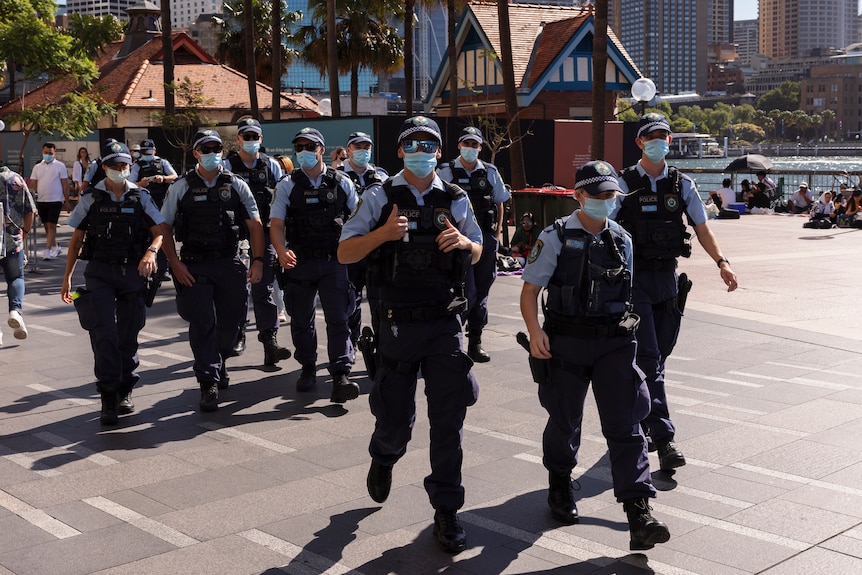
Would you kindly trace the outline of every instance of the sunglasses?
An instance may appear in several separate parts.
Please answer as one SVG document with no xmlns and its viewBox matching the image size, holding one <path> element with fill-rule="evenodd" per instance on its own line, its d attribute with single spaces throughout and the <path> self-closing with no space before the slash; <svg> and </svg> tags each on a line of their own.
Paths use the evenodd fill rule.
<svg viewBox="0 0 862 575">
<path fill-rule="evenodd" d="M 420 150 L 425 153 L 434 153 L 438 150 L 439 146 L 438 142 L 434 141 L 405 140 L 400 144 L 405 153 L 414 153 Z"/>
<path fill-rule="evenodd" d="M 342 156 L 338 158 L 340 159 L 338 160 L 345 161 L 348 159 L 347 156 Z"/>
<path fill-rule="evenodd" d="M 308 144 L 302 144 L 300 143 L 294 144 L 294 148 L 295 152 L 309 151 L 312 152 L 316 151 L 318 148 L 318 144 L 313 142 Z"/>
<path fill-rule="evenodd" d="M 223 145 L 218 145 L 206 146 L 201 146 L 197 149 L 201 154 L 220 153 L 223 149 Z"/>
<path fill-rule="evenodd" d="M 256 141 L 260 139 L 260 135 L 253 133 L 249 133 L 242 135 L 242 139 L 245 141 Z"/>
</svg>

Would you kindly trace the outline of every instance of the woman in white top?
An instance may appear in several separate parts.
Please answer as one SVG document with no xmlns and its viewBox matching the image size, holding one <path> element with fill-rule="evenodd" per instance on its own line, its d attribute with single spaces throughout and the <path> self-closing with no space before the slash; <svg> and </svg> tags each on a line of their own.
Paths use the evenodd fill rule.
<svg viewBox="0 0 862 575">
<path fill-rule="evenodd" d="M 76 199 L 85 188 L 83 180 L 84 175 L 86 174 L 90 164 L 90 159 L 87 147 L 79 147 L 77 158 L 73 165 L 72 178 L 74 184 L 74 188 L 70 194 L 70 199 Z"/>
</svg>

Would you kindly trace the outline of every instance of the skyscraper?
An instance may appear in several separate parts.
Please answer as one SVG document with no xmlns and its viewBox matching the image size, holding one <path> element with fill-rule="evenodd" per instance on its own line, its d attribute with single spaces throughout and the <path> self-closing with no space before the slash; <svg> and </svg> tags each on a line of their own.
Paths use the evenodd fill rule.
<svg viewBox="0 0 862 575">
<path fill-rule="evenodd" d="M 782 59 L 806 57 L 818 51 L 830 48 L 841 49 L 860 40 L 860 34 L 858 12 L 858 0 L 759 0 L 759 51 L 771 59 Z"/>
</svg>

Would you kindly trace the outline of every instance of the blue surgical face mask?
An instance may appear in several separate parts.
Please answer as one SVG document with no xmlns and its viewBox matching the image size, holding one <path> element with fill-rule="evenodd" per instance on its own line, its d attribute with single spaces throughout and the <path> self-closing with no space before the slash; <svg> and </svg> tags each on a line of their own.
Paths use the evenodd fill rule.
<svg viewBox="0 0 862 575">
<path fill-rule="evenodd" d="M 317 165 L 319 161 L 316 153 L 306 150 L 301 151 L 296 154 L 297 161 L 301 168 L 308 170 L 313 168 Z"/>
<path fill-rule="evenodd" d="M 463 160 L 468 163 L 472 163 L 477 160 L 479 151 L 478 148 L 473 148 L 465 146 L 460 147 L 460 155 Z"/>
<path fill-rule="evenodd" d="M 586 197 L 582 206 L 582 210 L 591 218 L 599 221 L 609 217 L 616 205 L 616 198 L 611 198 L 604 200 Z"/>
<path fill-rule="evenodd" d="M 370 149 L 357 149 L 352 152 L 351 157 L 353 163 L 358 166 L 362 168 L 366 167 L 370 161 L 372 156 L 372 153 Z"/>
<path fill-rule="evenodd" d="M 255 154 L 259 152 L 260 146 L 260 140 L 255 141 L 243 141 L 242 147 L 245 152 L 249 154 Z"/>
<path fill-rule="evenodd" d="M 222 162 L 222 153 L 218 152 L 219 153 L 202 154 L 200 158 L 200 165 L 207 171 L 215 171 Z"/>
<path fill-rule="evenodd" d="M 644 154 L 653 162 L 659 162 L 665 158 L 669 151 L 669 143 L 664 139 L 655 139 L 644 142 Z"/>
<path fill-rule="evenodd" d="M 436 153 L 417 152 L 410 154 L 405 153 L 404 158 L 404 167 L 419 178 L 423 178 L 427 176 L 433 171 L 437 164 Z"/>
<path fill-rule="evenodd" d="M 49 163 L 53 161 L 54 160 L 54 156 L 49 154 L 43 154 L 43 161 L 46 161 L 44 162 Z"/>
<path fill-rule="evenodd" d="M 145 162 L 149 162 L 153 161 L 154 156 L 152 155 L 142 155 L 140 159 Z"/>
<path fill-rule="evenodd" d="M 106 168 L 105 170 L 106 176 L 109 180 L 113 182 L 118 184 L 126 180 L 130 175 L 130 169 L 128 168 L 121 170 L 117 170 Z"/>
</svg>

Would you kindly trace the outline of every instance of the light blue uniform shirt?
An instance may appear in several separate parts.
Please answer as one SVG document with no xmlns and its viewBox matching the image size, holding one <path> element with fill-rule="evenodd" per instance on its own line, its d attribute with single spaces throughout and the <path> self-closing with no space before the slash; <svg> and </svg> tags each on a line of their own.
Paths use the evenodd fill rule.
<svg viewBox="0 0 862 575">
<path fill-rule="evenodd" d="M 286 177 L 278 182 L 273 199 L 270 214 L 270 219 L 277 219 L 286 220 L 287 209 L 290 205 L 290 195 L 295 184 L 292 177 Z M 345 175 L 341 173 L 340 184 L 341 188 L 347 196 L 347 209 L 352 212 L 355 208 L 357 204 L 358 196 L 352 181 Z M 319 187 L 326 172 L 325 169 L 317 178 L 313 179 L 309 178 L 312 187 Z"/>
<path fill-rule="evenodd" d="M 188 181 L 185 176 L 178 179 L 169 186 L 161 212 L 166 222 L 170 225 L 174 225 L 179 204 L 182 199 L 188 190 Z M 238 194 L 240 199 L 248 214 L 249 219 L 259 219 L 260 215 L 254 198 L 247 184 L 240 178 L 231 173 L 231 186 Z M 214 179 L 210 181 L 203 179 L 198 170 L 199 165 L 195 165 L 195 169 L 199 177 L 201 177 L 208 188 L 214 187 L 218 179 L 218 176 Z"/>
<path fill-rule="evenodd" d="M 133 189 L 140 189 L 140 201 L 146 215 L 153 220 L 154 225 L 159 225 L 165 221 L 163 216 L 147 191 L 143 188 L 139 188 L 133 184 L 127 179 L 125 182 L 125 191 L 119 201 L 114 194 L 106 189 L 106 181 L 102 180 L 95 185 L 95 189 L 106 191 L 109 198 L 116 203 L 122 203 L 125 199 L 129 191 Z M 67 220 L 67 224 L 77 230 L 85 218 L 94 202 L 93 193 L 82 194 L 77 204 Z"/>
<path fill-rule="evenodd" d="M 485 169 L 487 173 L 487 178 L 492 190 L 491 198 L 493 203 L 498 204 L 504 203 L 510 199 L 510 192 L 505 186 L 500 176 L 498 169 L 492 164 L 483 163 L 481 160 L 477 160 L 476 165 L 473 170 L 468 170 L 459 155 L 454 161 L 457 167 L 464 169 L 468 175 L 477 170 Z M 441 179 L 459 185 L 470 182 L 455 181 L 450 164 L 448 162 L 438 167 L 437 172 Z"/>
<path fill-rule="evenodd" d="M 176 175 L 176 172 L 169 161 L 158 156 L 155 156 L 151 163 L 161 162 L 163 167 L 163 175 L 167 176 Z M 141 167 L 139 162 L 133 164 L 130 169 L 130 174 L 129 181 L 136 182 L 141 179 L 139 175 Z"/>
<path fill-rule="evenodd" d="M 344 226 L 342 230 L 341 241 L 357 236 L 363 236 L 370 232 L 376 225 L 381 215 L 383 207 L 387 204 L 387 196 L 381 184 L 370 186 L 365 192 L 358 207 Z M 472 241 L 481 245 L 483 237 L 482 232 L 475 218 L 469 199 L 465 193 L 463 197 L 453 200 L 450 207 L 451 214 L 456 226 L 462 234 Z M 424 195 L 434 189 L 445 190 L 443 182 L 436 174 L 429 188 L 421 192 L 407 182 L 402 170 L 390 179 L 393 186 L 408 186 L 419 206 L 424 206 Z"/>
<path fill-rule="evenodd" d="M 690 224 L 694 226 L 706 222 L 708 218 L 705 207 L 697 191 L 696 186 L 692 180 L 686 176 L 682 176 L 682 188 L 681 195 Z M 668 175 L 668 167 L 665 163 L 661 176 L 658 178 L 653 178 L 646 173 L 639 160 L 636 168 L 641 177 L 646 175 L 649 179 L 652 192 L 655 194 L 657 189 L 656 184 L 657 180 L 665 179 Z M 611 216 L 615 220 L 625 196 L 621 195 L 617 195 L 617 205 Z M 623 177 L 619 175 L 618 179 L 621 191 L 625 194 L 629 193 L 628 187 Z"/>
<path fill-rule="evenodd" d="M 562 247 L 562 242 L 553 224 L 542 231 L 529 257 L 522 275 L 522 280 L 541 287 L 547 287 L 551 278 L 554 274 Z M 620 225 L 611 220 L 607 220 L 606 228 L 615 231 L 622 231 L 625 239 L 623 253 L 626 267 L 633 275 L 633 253 L 631 237 Z M 577 215 L 578 209 L 572 214 L 564 218 L 564 229 L 584 229 Z"/>
</svg>

